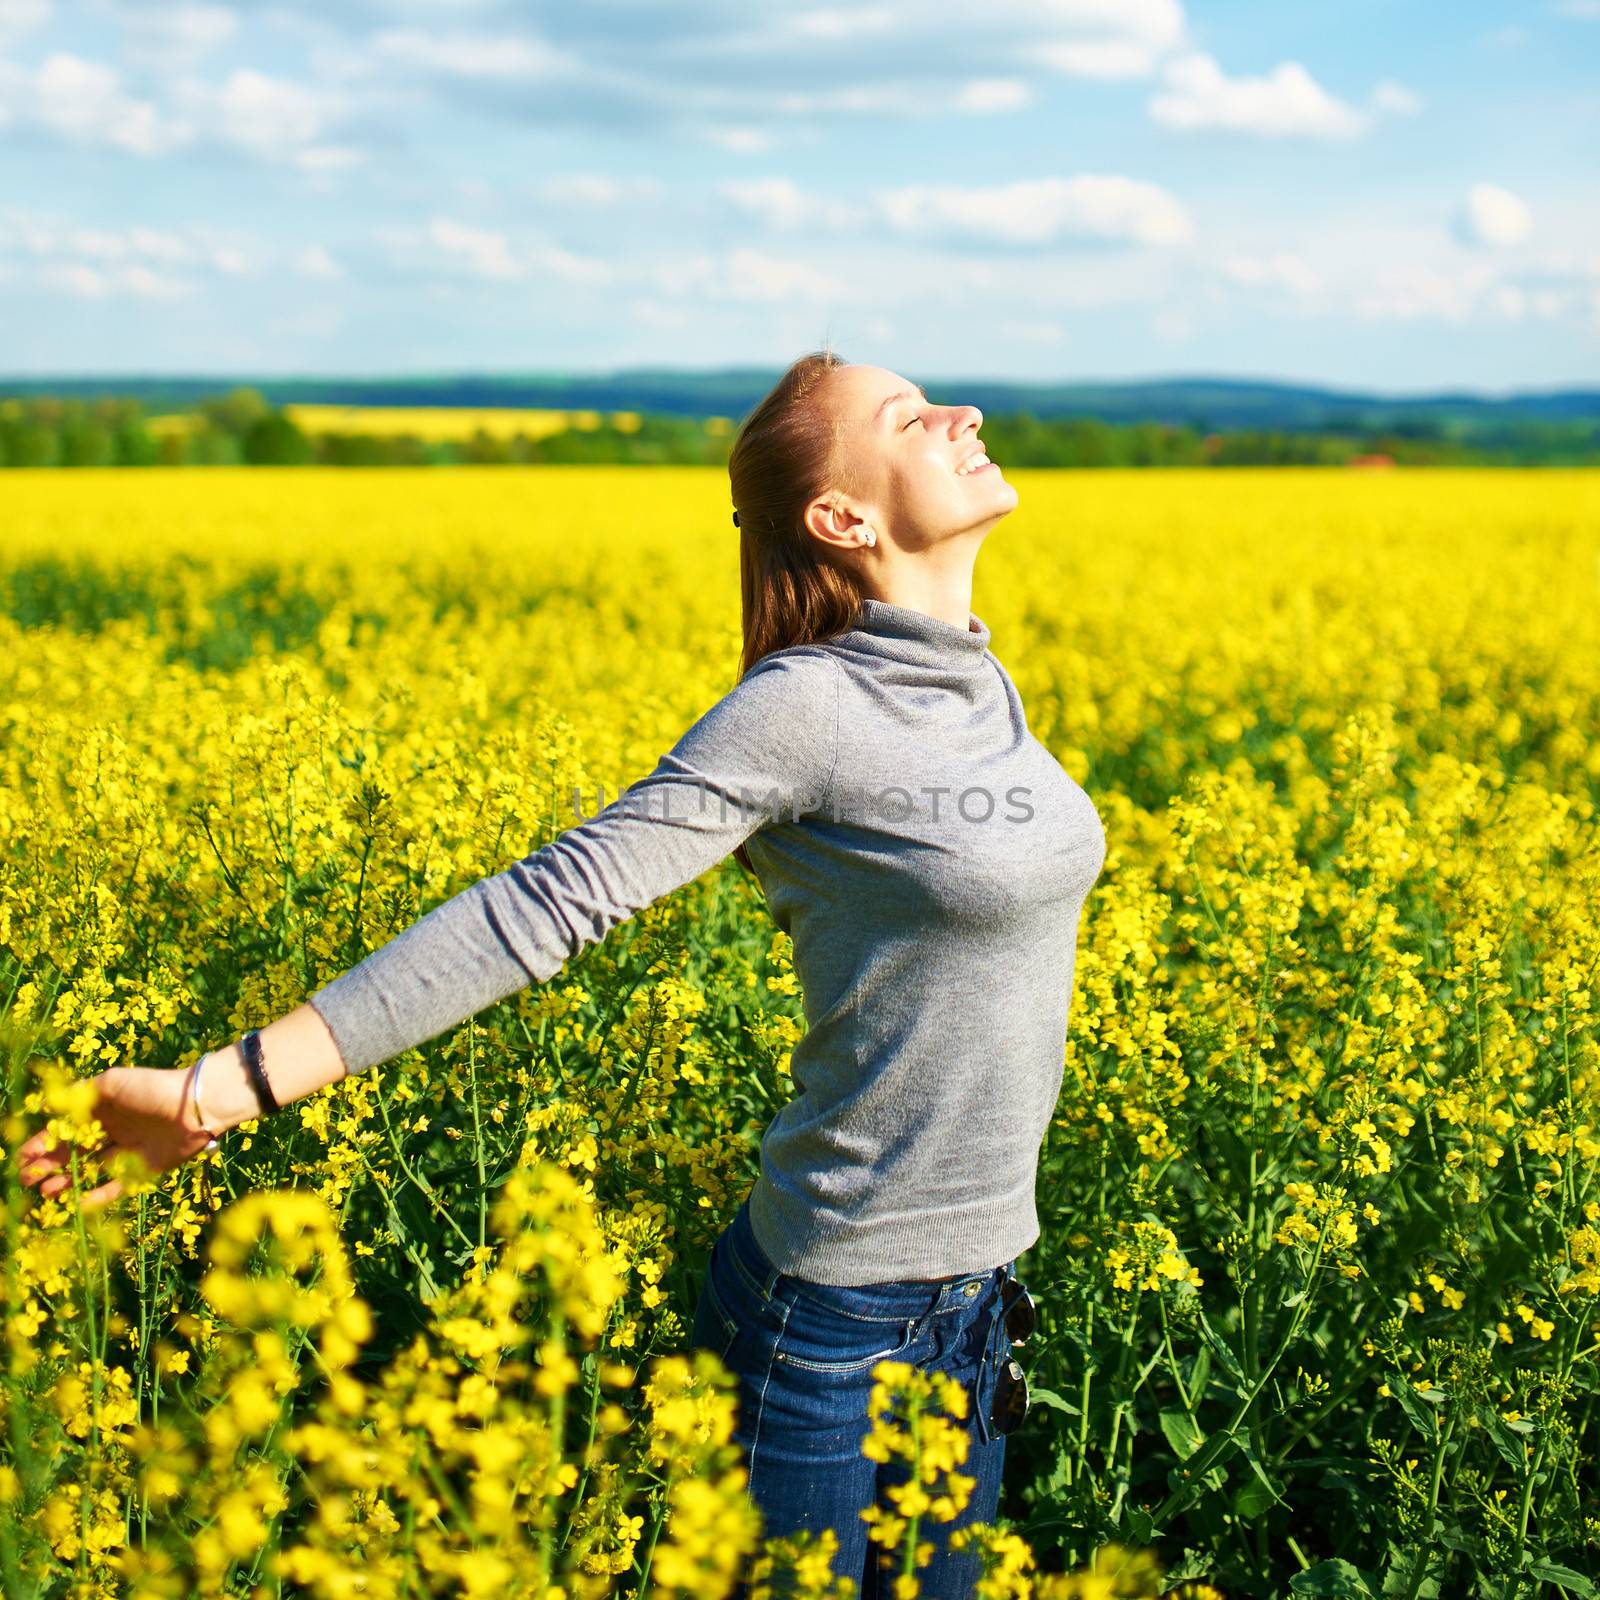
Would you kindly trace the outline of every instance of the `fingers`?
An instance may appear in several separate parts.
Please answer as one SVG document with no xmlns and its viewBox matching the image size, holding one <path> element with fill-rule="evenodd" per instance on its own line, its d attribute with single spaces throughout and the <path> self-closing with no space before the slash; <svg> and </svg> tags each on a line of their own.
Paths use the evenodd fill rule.
<svg viewBox="0 0 1600 1600">
<path fill-rule="evenodd" d="M 44 1137 L 37 1136 L 20 1147 L 17 1154 L 21 1181 L 24 1186 L 31 1186 L 62 1168 L 69 1156 L 70 1147 L 60 1143 L 46 1149 Z"/>
<path fill-rule="evenodd" d="M 16 1157 L 19 1168 L 25 1169 L 32 1163 L 44 1156 L 48 1142 L 48 1135 L 40 1131 L 31 1136 L 17 1148 Z"/>
<path fill-rule="evenodd" d="M 111 1180 L 81 1195 L 78 1208 L 85 1211 L 94 1210 L 116 1198 L 123 1192 L 120 1180 Z M 72 1178 L 66 1174 L 58 1174 L 44 1180 L 39 1186 L 38 1192 L 42 1198 L 54 1199 L 72 1187 Z"/>
<path fill-rule="evenodd" d="M 35 1156 L 30 1164 L 21 1166 L 20 1181 L 24 1187 L 36 1187 L 41 1197 L 54 1198 L 72 1185 L 73 1181 L 69 1166 L 71 1145 L 58 1144 L 41 1155 Z M 109 1158 L 118 1147 L 108 1139 L 96 1150 L 88 1153 L 89 1159 L 101 1161 Z M 19 1166 L 27 1147 L 23 1146 L 18 1150 Z"/>
<path fill-rule="evenodd" d="M 123 1186 L 119 1180 L 112 1180 L 90 1191 L 81 1198 L 79 1205 L 80 1211 L 94 1211 L 120 1196 L 123 1191 Z"/>
</svg>

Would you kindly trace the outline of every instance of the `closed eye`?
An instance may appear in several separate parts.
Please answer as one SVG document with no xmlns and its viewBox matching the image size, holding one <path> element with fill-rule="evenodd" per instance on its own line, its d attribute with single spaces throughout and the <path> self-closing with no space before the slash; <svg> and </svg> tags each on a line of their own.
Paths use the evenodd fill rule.
<svg viewBox="0 0 1600 1600">
<path fill-rule="evenodd" d="M 915 416 L 899 431 L 907 431 L 911 426 L 915 425 L 921 421 L 920 416 Z"/>
</svg>

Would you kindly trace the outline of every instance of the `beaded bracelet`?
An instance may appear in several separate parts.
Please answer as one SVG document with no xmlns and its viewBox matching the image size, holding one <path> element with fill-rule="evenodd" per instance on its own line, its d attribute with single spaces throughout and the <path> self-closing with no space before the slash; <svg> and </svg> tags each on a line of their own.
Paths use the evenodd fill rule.
<svg viewBox="0 0 1600 1600">
<path fill-rule="evenodd" d="M 260 1037 L 258 1030 L 250 1030 L 244 1034 L 240 1042 L 243 1059 L 248 1078 L 263 1110 L 263 1114 L 276 1113 L 280 1108 L 265 1075 Z"/>
<path fill-rule="evenodd" d="M 208 1058 L 208 1053 L 203 1053 L 195 1062 L 190 1070 L 187 1087 L 195 1109 L 196 1118 L 200 1125 L 200 1130 L 208 1135 L 208 1141 L 204 1148 L 211 1151 L 219 1148 L 219 1140 L 209 1127 L 200 1104 L 199 1093 L 199 1079 L 201 1069 Z"/>
</svg>

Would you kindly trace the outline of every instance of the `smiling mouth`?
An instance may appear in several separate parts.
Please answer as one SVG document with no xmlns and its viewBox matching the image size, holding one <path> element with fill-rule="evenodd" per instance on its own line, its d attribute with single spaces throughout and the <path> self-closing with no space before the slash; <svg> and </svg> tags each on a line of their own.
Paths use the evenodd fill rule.
<svg viewBox="0 0 1600 1600">
<path fill-rule="evenodd" d="M 985 452 L 980 449 L 967 458 L 955 471 L 955 476 L 970 477 L 992 469 L 998 470 Z"/>
</svg>

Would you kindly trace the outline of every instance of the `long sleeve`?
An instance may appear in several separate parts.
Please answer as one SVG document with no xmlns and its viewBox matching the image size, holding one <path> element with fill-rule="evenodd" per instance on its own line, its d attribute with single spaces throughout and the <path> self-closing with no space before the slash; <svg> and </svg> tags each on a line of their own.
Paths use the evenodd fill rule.
<svg viewBox="0 0 1600 1600">
<path fill-rule="evenodd" d="M 594 816 L 568 829 L 538 850 L 443 902 L 344 974 L 307 998 L 328 1024 L 348 1071 L 362 1071 L 438 1035 L 529 984 L 554 977 L 570 957 L 646 906 L 711 868 L 763 825 L 791 821 L 823 807 L 831 792 L 839 745 L 840 667 L 826 653 L 797 645 L 764 657 L 723 697 L 690 726 L 650 772 Z"/>
</svg>

